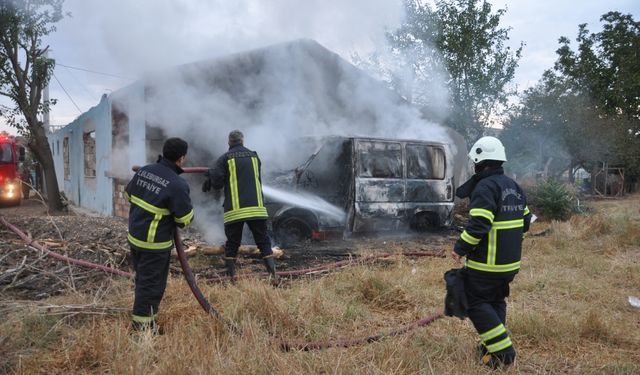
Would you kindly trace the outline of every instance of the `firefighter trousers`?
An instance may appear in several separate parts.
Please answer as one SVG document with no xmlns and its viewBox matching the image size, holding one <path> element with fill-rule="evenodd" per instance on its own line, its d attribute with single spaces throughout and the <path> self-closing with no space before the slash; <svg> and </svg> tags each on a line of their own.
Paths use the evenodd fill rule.
<svg viewBox="0 0 640 375">
<path fill-rule="evenodd" d="M 156 250 L 141 250 L 131 246 L 131 253 L 135 275 L 135 296 L 133 308 L 133 320 L 141 322 L 150 322 L 158 312 L 159 306 L 166 288 L 167 280 L 169 271 L 170 255 L 170 250 L 154 251 Z"/>
<path fill-rule="evenodd" d="M 236 257 L 241 244 L 243 229 L 245 222 L 252 233 L 256 245 L 260 251 L 262 258 L 266 257 L 272 254 L 271 243 L 270 239 L 267 233 L 267 219 L 259 219 L 257 220 L 251 220 L 234 222 L 225 225 L 225 232 L 227 239 L 225 246 L 225 257 L 232 258 Z"/>
<path fill-rule="evenodd" d="M 467 272 L 465 279 L 465 292 L 467 296 L 468 304 L 468 316 L 479 334 L 486 351 L 510 362 L 515 358 L 515 350 L 506 328 L 506 323 L 507 307 L 505 298 L 509 296 L 509 283 L 514 279 L 513 275 L 503 279 L 487 278 L 483 277 Z"/>
</svg>

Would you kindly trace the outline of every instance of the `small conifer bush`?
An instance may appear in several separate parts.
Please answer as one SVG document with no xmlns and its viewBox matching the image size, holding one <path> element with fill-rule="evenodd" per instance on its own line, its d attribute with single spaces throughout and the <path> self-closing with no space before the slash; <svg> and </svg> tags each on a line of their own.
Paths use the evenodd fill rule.
<svg viewBox="0 0 640 375">
<path fill-rule="evenodd" d="M 547 179 L 534 187 L 532 196 L 530 199 L 533 206 L 535 206 L 542 216 L 548 219 L 564 221 L 570 218 L 573 214 L 577 212 L 577 199 L 574 193 L 568 189 L 561 183 L 554 179 Z"/>
</svg>

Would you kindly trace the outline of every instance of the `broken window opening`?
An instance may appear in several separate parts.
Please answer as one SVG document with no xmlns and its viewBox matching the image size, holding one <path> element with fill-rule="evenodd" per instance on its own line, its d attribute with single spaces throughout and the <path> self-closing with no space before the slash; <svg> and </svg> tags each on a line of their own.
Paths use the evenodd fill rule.
<svg viewBox="0 0 640 375">
<path fill-rule="evenodd" d="M 445 154 L 443 149 L 437 147 L 422 145 L 406 145 L 407 159 L 407 178 L 412 179 L 433 179 L 442 180 L 445 176 Z"/>
<path fill-rule="evenodd" d="M 63 151 L 64 179 L 66 180 L 70 180 L 69 159 L 69 139 L 70 138 L 66 137 L 63 140 Z"/>
<path fill-rule="evenodd" d="M 114 104 L 111 111 L 112 121 L 111 136 L 112 134 L 111 155 L 111 172 L 116 175 L 121 176 L 127 176 L 129 172 L 128 165 L 130 164 L 129 157 L 129 120 L 127 114 L 121 110 L 117 104 Z"/>
<path fill-rule="evenodd" d="M 84 155 L 84 177 L 96 177 L 96 151 L 95 134 L 95 130 L 83 133 Z"/>
<path fill-rule="evenodd" d="M 401 144 L 388 142 L 359 142 L 359 171 L 358 175 L 361 177 L 380 178 L 402 178 L 402 155 Z"/>
<path fill-rule="evenodd" d="M 146 159 L 149 164 L 155 162 L 157 157 L 162 154 L 162 148 L 167 136 L 165 132 L 160 124 L 155 124 L 145 123 L 145 130 L 146 138 L 145 136 L 146 150 Z"/>
</svg>

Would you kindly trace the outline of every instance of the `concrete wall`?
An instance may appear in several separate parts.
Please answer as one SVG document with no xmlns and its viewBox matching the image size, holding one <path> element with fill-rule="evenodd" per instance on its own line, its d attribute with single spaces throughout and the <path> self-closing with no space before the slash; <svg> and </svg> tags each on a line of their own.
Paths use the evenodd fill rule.
<svg viewBox="0 0 640 375">
<path fill-rule="evenodd" d="M 112 199 L 113 191 L 112 181 L 105 173 L 111 169 L 111 103 L 105 94 L 99 104 L 81 115 L 67 126 L 49 135 L 49 142 L 55 146 L 54 161 L 59 185 L 69 200 L 76 205 L 106 215 L 112 215 L 113 207 Z M 95 156 L 85 157 L 85 137 L 89 137 L 90 131 L 95 131 Z M 95 157 L 95 176 L 85 175 L 85 164 L 87 160 Z M 68 138 L 69 157 L 68 164 L 68 175 L 65 179 L 64 144 L 64 138 Z"/>
<path fill-rule="evenodd" d="M 84 113 L 71 123 L 48 136 L 52 150 L 58 183 L 61 189 L 73 204 L 101 214 L 110 216 L 114 215 L 116 206 L 122 206 L 122 187 L 132 176 L 131 165 L 146 165 L 145 118 L 144 89 L 141 84 L 133 84 L 109 96 L 103 95 L 98 105 Z M 112 113 L 116 109 L 127 114 L 128 145 L 121 147 L 114 143 Z M 93 161 L 85 155 L 85 139 L 90 131 L 95 131 L 95 176 L 88 176 L 85 167 L 86 160 Z M 64 138 L 68 138 L 68 151 L 69 155 L 67 176 L 65 176 L 64 145 Z M 122 207 L 117 207 L 120 215 L 124 212 Z"/>
</svg>

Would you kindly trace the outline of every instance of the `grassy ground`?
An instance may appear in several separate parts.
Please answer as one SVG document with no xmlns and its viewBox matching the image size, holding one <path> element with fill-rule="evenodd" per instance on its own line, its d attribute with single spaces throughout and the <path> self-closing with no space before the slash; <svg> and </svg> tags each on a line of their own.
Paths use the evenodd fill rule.
<svg viewBox="0 0 640 375">
<path fill-rule="evenodd" d="M 105 373 L 128 374 L 202 374 L 217 373 L 240 374 L 334 374 L 467 374 L 490 373 L 479 365 L 474 353 L 477 336 L 468 320 L 445 318 L 404 335 L 361 346 L 306 352 L 282 352 L 278 345 L 280 338 L 297 341 L 360 337 L 385 331 L 442 309 L 444 294 L 442 274 L 454 265 L 450 259 L 429 258 L 409 259 L 398 257 L 382 264 L 344 269 L 322 277 L 291 281 L 284 288 L 273 289 L 263 280 L 247 280 L 234 285 L 200 285 L 208 298 L 224 315 L 242 326 L 242 336 L 231 335 L 200 310 L 183 280 L 176 278 L 170 280 L 160 315 L 166 334 L 158 337 L 128 334 L 128 310 L 132 299 L 132 288 L 127 280 L 115 279 L 90 295 L 68 295 L 44 301 L 51 306 L 96 305 L 122 309 L 106 312 L 88 308 L 83 313 L 28 303 L 9 309 L 0 323 L 0 372 L 27 374 L 82 374 Z M 640 374 L 640 310 L 626 302 L 629 295 L 640 297 L 640 195 L 622 200 L 591 202 L 593 212 L 587 216 L 577 216 L 567 222 L 534 223 L 532 233 L 547 233 L 541 236 L 529 236 L 524 243 L 523 268 L 512 284 L 507 323 L 518 351 L 518 361 L 504 373 Z"/>
</svg>

